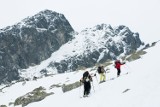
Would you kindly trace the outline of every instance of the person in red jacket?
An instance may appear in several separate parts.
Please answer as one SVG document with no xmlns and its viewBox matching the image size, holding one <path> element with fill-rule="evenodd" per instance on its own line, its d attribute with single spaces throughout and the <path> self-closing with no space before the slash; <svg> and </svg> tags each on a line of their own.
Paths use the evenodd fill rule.
<svg viewBox="0 0 160 107">
<path fill-rule="evenodd" d="M 125 63 L 126 62 L 122 63 L 121 64 L 120 60 L 116 60 L 115 63 L 115 67 L 117 70 L 117 77 L 119 77 L 121 72 L 121 65 L 124 65 Z"/>
</svg>

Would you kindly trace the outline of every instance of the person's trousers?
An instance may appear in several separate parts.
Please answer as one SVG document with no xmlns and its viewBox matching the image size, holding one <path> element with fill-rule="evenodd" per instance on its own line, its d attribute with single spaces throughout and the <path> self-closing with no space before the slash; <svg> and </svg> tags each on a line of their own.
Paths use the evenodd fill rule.
<svg viewBox="0 0 160 107">
<path fill-rule="evenodd" d="M 120 76 L 121 70 L 117 68 L 117 76 Z"/>
<path fill-rule="evenodd" d="M 100 79 L 101 83 L 102 81 L 106 81 L 106 77 L 105 73 L 100 73 Z"/>
<path fill-rule="evenodd" d="M 91 86 L 90 82 L 84 82 L 84 95 L 88 95 L 90 92 Z"/>
</svg>

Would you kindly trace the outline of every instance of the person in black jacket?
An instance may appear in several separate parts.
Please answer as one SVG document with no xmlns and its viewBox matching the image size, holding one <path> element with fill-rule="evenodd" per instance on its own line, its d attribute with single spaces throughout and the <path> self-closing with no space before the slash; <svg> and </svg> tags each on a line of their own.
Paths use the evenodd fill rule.
<svg viewBox="0 0 160 107">
<path fill-rule="evenodd" d="M 84 91 L 83 96 L 85 97 L 89 95 L 90 93 L 91 87 L 91 83 L 89 82 L 92 82 L 92 78 L 88 71 L 87 71 L 83 73 L 83 77 L 80 79 L 80 83 L 81 81 L 84 85 Z"/>
</svg>

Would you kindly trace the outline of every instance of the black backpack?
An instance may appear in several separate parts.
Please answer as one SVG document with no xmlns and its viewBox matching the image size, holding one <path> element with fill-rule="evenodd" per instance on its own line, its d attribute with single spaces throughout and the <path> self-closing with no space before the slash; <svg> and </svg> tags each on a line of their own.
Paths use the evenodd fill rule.
<svg viewBox="0 0 160 107">
<path fill-rule="evenodd" d="M 102 73 L 100 65 L 97 70 L 99 72 L 97 73 Z"/>
<path fill-rule="evenodd" d="M 121 63 L 120 60 L 116 60 L 115 63 L 116 66 L 118 63 Z"/>
<path fill-rule="evenodd" d="M 92 81 L 92 79 L 89 73 L 87 72 L 86 71 L 83 75 L 83 82 L 87 82 Z"/>
</svg>

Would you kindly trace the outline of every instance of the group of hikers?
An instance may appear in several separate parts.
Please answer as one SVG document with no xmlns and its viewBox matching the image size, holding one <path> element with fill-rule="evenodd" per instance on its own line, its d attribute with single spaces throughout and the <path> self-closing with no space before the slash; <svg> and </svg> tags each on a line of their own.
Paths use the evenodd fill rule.
<svg viewBox="0 0 160 107">
<path fill-rule="evenodd" d="M 92 76 L 93 75 L 90 75 L 89 71 L 87 71 L 83 73 L 83 77 L 80 79 L 80 83 L 83 83 L 84 87 L 83 97 L 87 97 L 90 93 L 91 87 L 91 82 L 93 81 L 92 77 L 97 75 L 96 74 L 96 73 Z M 99 72 L 98 73 L 100 76 L 100 82 L 98 83 L 101 83 L 106 81 L 106 73 L 105 75 L 106 71 L 104 68 L 104 66 L 99 66 L 96 72 Z M 125 64 L 125 62 L 122 63 L 120 60 L 116 60 L 115 63 L 115 65 L 114 65 L 117 70 L 117 77 L 119 77 L 121 72 L 121 65 Z"/>
</svg>

